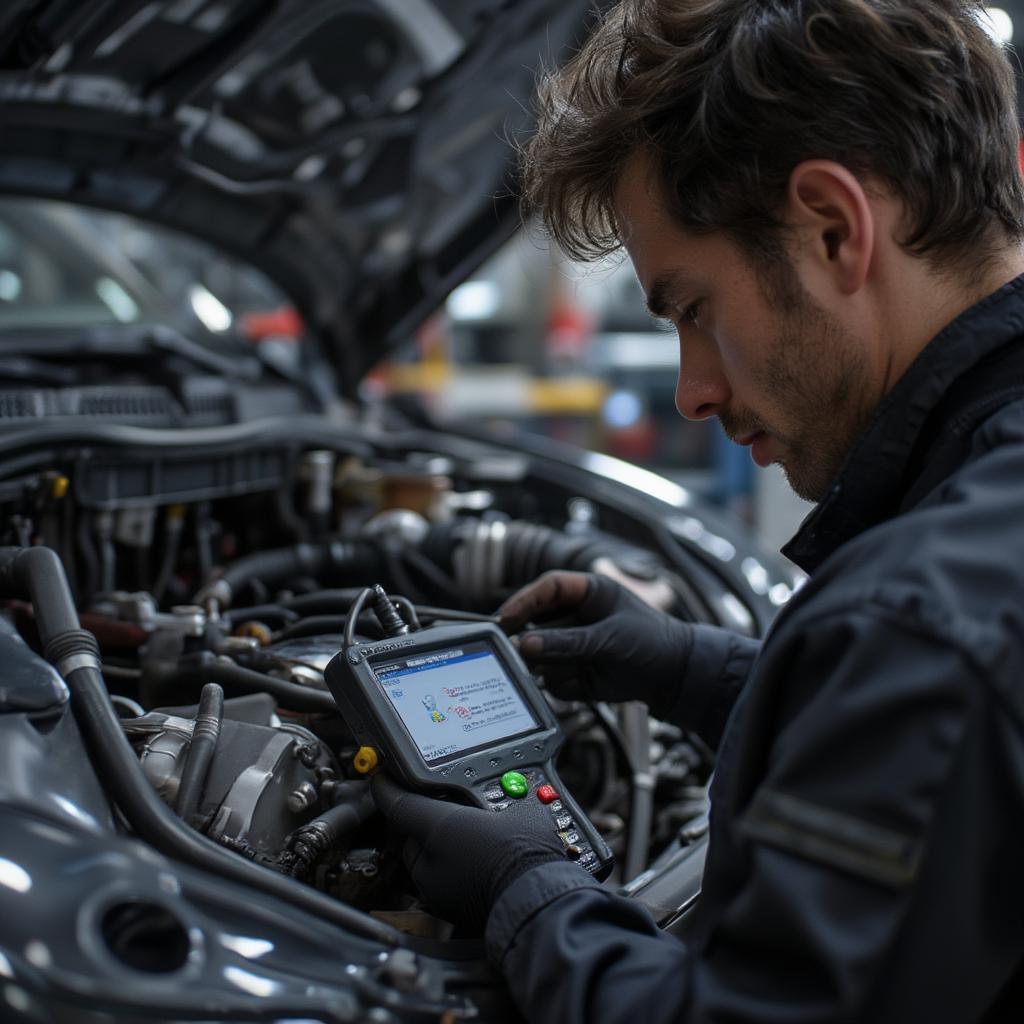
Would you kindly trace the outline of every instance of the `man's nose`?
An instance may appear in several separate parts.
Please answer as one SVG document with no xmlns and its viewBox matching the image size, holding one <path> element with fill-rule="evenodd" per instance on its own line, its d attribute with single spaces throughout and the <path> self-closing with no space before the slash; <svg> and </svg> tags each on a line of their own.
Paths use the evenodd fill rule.
<svg viewBox="0 0 1024 1024">
<path fill-rule="evenodd" d="M 681 357 L 675 397 L 676 408 L 683 417 L 692 420 L 702 420 L 718 415 L 721 410 L 726 409 L 732 394 L 714 346 L 710 343 L 691 344 L 688 340 L 685 352 Z"/>
</svg>

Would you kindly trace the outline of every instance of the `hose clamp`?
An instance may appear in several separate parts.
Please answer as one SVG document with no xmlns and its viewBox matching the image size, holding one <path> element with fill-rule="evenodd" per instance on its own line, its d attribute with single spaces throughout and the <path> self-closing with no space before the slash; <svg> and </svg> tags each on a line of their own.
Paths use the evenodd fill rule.
<svg viewBox="0 0 1024 1024">
<path fill-rule="evenodd" d="M 61 676 L 66 678 L 73 672 L 83 668 L 94 668 L 101 671 L 101 662 L 95 654 L 89 653 L 75 653 L 62 658 L 56 663 L 56 667 Z"/>
</svg>

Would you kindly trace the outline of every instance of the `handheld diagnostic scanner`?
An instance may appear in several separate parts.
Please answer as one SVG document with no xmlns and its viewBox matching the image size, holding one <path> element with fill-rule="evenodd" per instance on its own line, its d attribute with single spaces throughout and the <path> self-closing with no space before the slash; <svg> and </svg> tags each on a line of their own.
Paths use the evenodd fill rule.
<svg viewBox="0 0 1024 1024">
<path fill-rule="evenodd" d="M 432 625 L 414 633 L 347 645 L 326 667 L 326 681 L 356 741 L 362 745 L 356 759 L 357 770 L 368 773 L 380 764 L 411 790 L 454 799 L 499 813 L 519 800 L 536 800 L 549 810 L 552 828 L 563 842 L 567 856 L 601 879 L 607 876 L 614 862 L 610 849 L 558 777 L 553 763 L 564 738 L 560 724 L 511 642 L 494 623 Z"/>
</svg>

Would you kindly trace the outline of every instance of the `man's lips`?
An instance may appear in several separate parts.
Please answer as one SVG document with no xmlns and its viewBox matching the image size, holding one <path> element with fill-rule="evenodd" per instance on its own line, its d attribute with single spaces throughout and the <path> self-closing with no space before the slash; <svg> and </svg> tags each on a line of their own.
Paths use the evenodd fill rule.
<svg viewBox="0 0 1024 1024">
<path fill-rule="evenodd" d="M 772 458 L 770 451 L 771 436 L 762 430 L 735 437 L 735 442 L 743 446 L 750 446 L 752 459 L 758 466 L 763 468 L 771 464 Z"/>
</svg>

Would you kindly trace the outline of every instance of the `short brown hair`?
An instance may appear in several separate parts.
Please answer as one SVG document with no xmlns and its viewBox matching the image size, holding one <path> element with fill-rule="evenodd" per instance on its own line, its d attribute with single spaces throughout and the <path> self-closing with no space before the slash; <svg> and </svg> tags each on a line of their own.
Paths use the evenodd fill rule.
<svg viewBox="0 0 1024 1024">
<path fill-rule="evenodd" d="M 829 159 L 882 182 L 904 201 L 907 227 L 904 248 L 945 269 L 985 263 L 995 250 L 1024 234 L 1024 190 L 1019 163 L 1015 80 L 1007 56 L 981 26 L 982 6 L 974 0 L 623 0 L 606 15 L 573 61 L 540 84 L 538 130 L 522 150 L 526 209 L 539 211 L 551 236 L 574 258 L 590 260 L 620 247 L 612 197 L 626 161 L 640 149 L 653 154 L 674 215 L 685 227 L 700 232 L 723 230 L 749 250 L 768 256 L 779 254 L 780 214 L 792 169 L 804 159 Z"/>
</svg>

